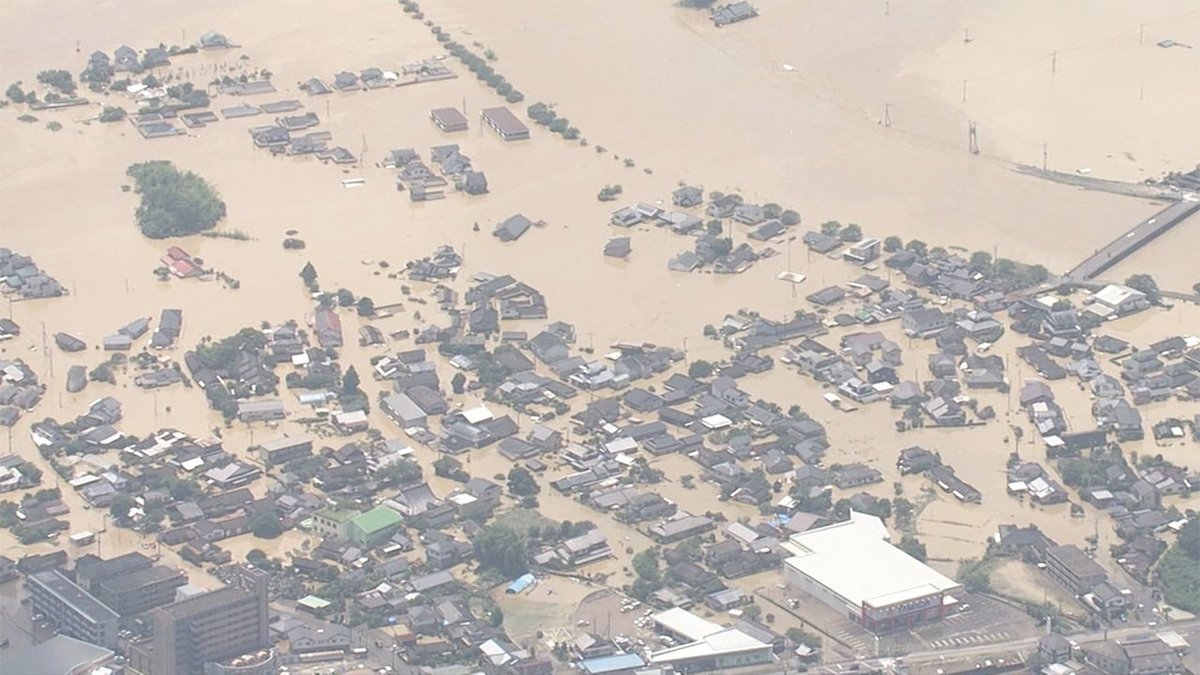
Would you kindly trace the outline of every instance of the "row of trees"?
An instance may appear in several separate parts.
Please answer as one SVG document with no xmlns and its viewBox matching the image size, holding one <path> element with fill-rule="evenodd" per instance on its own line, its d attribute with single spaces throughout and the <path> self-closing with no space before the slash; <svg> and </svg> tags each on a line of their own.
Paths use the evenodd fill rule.
<svg viewBox="0 0 1200 675">
<path fill-rule="evenodd" d="M 551 132 L 560 134 L 564 139 L 571 140 L 579 139 L 580 134 L 579 130 L 570 124 L 569 119 L 559 116 L 552 107 L 544 103 L 538 102 L 528 107 L 527 115 L 537 123 L 548 128 Z M 619 188 L 615 194 L 620 194 Z M 602 197 L 600 201 L 606 201 Z M 601 195 L 605 194 L 602 189 Z"/>
<path fill-rule="evenodd" d="M 434 36 L 450 53 L 461 61 L 480 80 L 493 89 L 509 103 L 518 103 L 524 100 L 524 95 L 495 70 L 488 61 L 495 61 L 495 54 L 487 49 L 482 57 L 463 45 L 452 40 L 449 33 L 429 20 L 425 20 L 425 25 L 429 27 Z M 400 0 L 403 11 L 417 20 L 424 20 L 424 14 L 415 0 Z"/>
<path fill-rule="evenodd" d="M 844 226 L 837 220 L 827 221 L 821 225 L 820 229 L 823 234 L 833 237 L 837 237 L 843 241 L 849 243 L 861 241 L 863 237 L 863 232 L 860 226 L 854 222 Z"/>
</svg>

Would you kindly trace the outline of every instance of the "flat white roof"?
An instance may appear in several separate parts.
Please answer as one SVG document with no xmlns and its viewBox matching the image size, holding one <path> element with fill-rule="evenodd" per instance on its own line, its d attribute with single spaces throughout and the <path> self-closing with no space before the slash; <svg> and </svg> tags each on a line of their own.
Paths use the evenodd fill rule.
<svg viewBox="0 0 1200 675">
<path fill-rule="evenodd" d="M 701 423 L 707 428 L 712 429 L 718 429 L 727 427 L 732 425 L 732 421 L 724 415 L 714 414 L 701 419 Z"/>
<path fill-rule="evenodd" d="M 493 413 L 484 405 L 479 406 L 463 411 L 462 414 L 465 420 L 471 424 L 475 424 L 493 419 L 494 417 Z"/>
<path fill-rule="evenodd" d="M 1132 298 L 1144 296 L 1141 292 L 1123 285 L 1110 284 L 1094 294 L 1093 299 L 1111 307 L 1116 308 L 1122 303 Z"/>
<path fill-rule="evenodd" d="M 658 613 L 652 616 L 655 623 L 669 631 L 685 637 L 693 641 L 700 640 L 705 637 L 725 630 L 723 626 L 707 620 L 685 609 L 676 607 Z"/>
<path fill-rule="evenodd" d="M 843 598 L 853 606 L 883 607 L 934 593 L 961 588 L 959 584 L 893 546 L 888 540 L 888 533 L 879 517 L 851 511 L 851 520 L 793 535 L 783 546 L 796 555 L 785 560 L 786 565 L 811 578 Z"/>
<path fill-rule="evenodd" d="M 768 645 L 737 629 L 730 628 L 720 630 L 701 639 L 685 644 L 651 653 L 650 658 L 651 663 L 668 663 L 764 649 L 770 649 Z"/>
</svg>

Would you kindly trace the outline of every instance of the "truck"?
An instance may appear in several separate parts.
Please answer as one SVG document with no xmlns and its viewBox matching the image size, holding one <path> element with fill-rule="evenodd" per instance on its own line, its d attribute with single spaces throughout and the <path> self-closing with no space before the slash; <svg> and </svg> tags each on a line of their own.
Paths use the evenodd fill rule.
<svg viewBox="0 0 1200 675">
<path fill-rule="evenodd" d="M 70 535 L 69 540 L 75 546 L 86 546 L 95 542 L 96 538 L 95 532 L 87 531 L 83 531 L 78 533 Z"/>
</svg>

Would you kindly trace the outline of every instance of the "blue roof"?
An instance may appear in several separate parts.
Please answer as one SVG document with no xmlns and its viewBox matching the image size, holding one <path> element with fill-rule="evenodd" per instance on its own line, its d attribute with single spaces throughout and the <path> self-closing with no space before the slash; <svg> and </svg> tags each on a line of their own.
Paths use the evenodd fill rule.
<svg viewBox="0 0 1200 675">
<path fill-rule="evenodd" d="M 627 653 L 595 658 L 583 661 L 580 665 L 582 671 L 591 675 L 599 675 L 642 667 L 645 663 L 641 656 L 635 653 Z"/>
<path fill-rule="evenodd" d="M 506 589 L 506 593 L 518 594 L 530 587 L 536 580 L 532 573 L 526 573 L 512 582 Z"/>
</svg>

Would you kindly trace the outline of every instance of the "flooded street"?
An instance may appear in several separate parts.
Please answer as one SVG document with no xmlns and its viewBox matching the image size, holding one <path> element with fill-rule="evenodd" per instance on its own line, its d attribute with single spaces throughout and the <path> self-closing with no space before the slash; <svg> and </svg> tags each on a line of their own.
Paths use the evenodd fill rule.
<svg viewBox="0 0 1200 675">
<path fill-rule="evenodd" d="M 66 423 L 103 395 L 124 403 L 120 431 L 141 438 L 162 427 L 223 439 L 225 449 L 249 460 L 251 445 L 306 429 L 296 420 L 312 413 L 281 388 L 291 419 L 276 425 L 226 425 L 197 388 L 139 389 L 132 365 L 118 372 L 116 385 L 94 382 L 77 394 L 64 391 L 67 369 L 104 362 L 101 340 L 132 320 L 182 309 L 183 335 L 169 357 L 264 322 L 306 321 L 315 304 L 297 275 L 312 262 L 322 290 L 348 289 L 392 313 L 369 321 L 344 310 L 341 367 L 355 366 L 372 401 L 390 384 L 369 379 L 371 357 L 414 347 L 411 340 L 361 348 L 357 329 L 369 323 L 385 333 L 450 322 L 431 296 L 433 284 L 406 280 L 403 265 L 449 243 L 463 255 L 464 266 L 450 287 L 465 293 L 475 273 L 510 274 L 545 294 L 550 320 L 575 324 L 577 344 L 601 354 L 619 340 L 684 349 L 688 361 L 726 359 L 731 352 L 702 331 L 742 308 L 776 320 L 813 307 L 803 296 L 864 274 L 859 268 L 810 252 L 798 237 L 827 219 L 860 224 L 868 237 L 918 239 L 965 254 L 978 250 L 1063 272 L 1162 205 L 1040 181 L 1014 172 L 1014 163 L 1040 164 L 1047 143 L 1050 167 L 1134 182 L 1190 167 L 1200 155 L 1200 136 L 1178 133 L 1200 117 L 1200 88 L 1179 86 L 1200 71 L 1200 51 L 1154 47 L 1162 38 L 1200 44 L 1200 16 L 1187 1 L 1084 4 L 902 2 L 809 3 L 761 0 L 763 19 L 718 32 L 703 15 L 666 2 L 430 1 L 429 18 L 461 40 L 495 49 L 495 67 L 525 93 L 526 101 L 508 106 L 523 120 L 527 105 L 545 101 L 580 129 L 587 146 L 532 125 L 531 140 L 505 143 L 479 119 L 479 111 L 503 101 L 454 59 L 457 80 L 311 97 L 297 87 L 304 79 L 371 67 L 389 69 L 445 53 L 426 28 L 384 0 L 339 3 L 303 1 L 71 2 L 9 2 L 0 7 L 0 82 L 31 81 L 44 68 L 81 71 L 91 50 L 190 42 L 207 29 L 220 30 L 245 47 L 179 57 L 159 75 L 205 84 L 221 75 L 268 68 L 278 94 L 214 98 L 213 108 L 298 98 L 360 163 L 342 166 L 255 150 L 248 129 L 272 122 L 269 115 L 221 121 L 178 137 L 145 141 L 131 124 L 93 122 L 102 105 L 133 106 L 125 96 L 88 94 L 91 106 L 36 112 L 36 123 L 21 122 L 15 105 L 0 112 L 0 245 L 28 255 L 71 292 L 66 298 L 9 302 L 0 309 L 22 327 L 20 338 L 0 343 L 0 358 L 23 358 L 49 388 L 41 404 L 0 437 L 0 454 L 15 453 L 47 468 L 42 488 L 57 482 L 29 438 L 29 425 L 48 417 Z M 834 493 L 834 501 L 860 492 L 922 504 L 915 526 L 935 567 L 952 576 L 960 561 L 980 557 L 997 526 L 1035 524 L 1060 543 L 1118 543 L 1110 518 L 1088 505 L 1073 519 L 1066 505 L 1037 507 L 1006 494 L 1005 462 L 1010 454 L 1051 465 L 1015 393 L 1037 375 L 1015 355 L 1027 339 L 1009 332 L 991 353 L 1005 357 L 1012 394 L 967 392 L 998 413 L 985 427 L 895 430 L 901 412 L 881 402 L 844 414 L 823 399 L 827 390 L 783 364 L 738 383 L 753 398 L 801 408 L 830 431 L 825 465 L 865 462 L 882 470 L 884 482 Z M 646 224 L 628 230 L 610 225 L 612 210 L 640 201 L 670 208 L 670 194 L 682 181 L 796 209 L 804 218 L 794 240 L 772 241 L 776 253 L 739 275 L 672 273 L 666 263 L 695 240 Z M 216 231 L 249 237 L 150 240 L 136 227 L 129 165 L 161 158 L 212 182 L 229 209 Z M 491 193 L 414 204 L 382 163 L 391 150 L 456 143 L 487 176 Z M 582 570 L 612 589 L 633 581 L 632 557 L 654 543 L 640 532 L 551 489 L 549 481 L 570 472 L 561 464 L 538 476 L 540 508 L 550 519 L 597 522 L 616 556 Z M 1162 287 L 1186 291 L 1195 282 L 1194 219 L 1111 271 L 1113 278 L 1162 269 Z M 757 508 L 725 501 L 711 482 L 685 489 L 679 478 L 705 472 L 692 458 L 676 454 L 650 460 L 667 481 L 650 487 L 692 514 L 718 509 L 730 520 L 758 518 Z M 131 531 L 107 525 L 107 509 L 91 509 L 62 481 L 73 531 L 104 531 L 92 552 L 155 551 L 207 588 L 219 581 Z M 1167 336 L 1200 333 L 1200 307 L 1184 303 L 1107 323 L 1104 332 L 1143 346 Z M 914 444 L 935 451 L 984 496 L 982 504 L 961 504 L 921 476 L 899 476 L 896 455 Z M 500 598 L 530 633 L 541 620 L 570 623 L 571 615 L 548 607 L 573 605 L 601 585 L 554 579 L 555 597 Z M 154 271 L 170 245 L 177 245 L 240 283 L 156 278 Z M 314 535 L 294 530 L 271 542 L 244 535 L 221 542 L 239 562 L 254 547 L 280 558 L 318 542 Z M 934 343 L 906 338 L 898 321 L 879 328 L 905 350 L 900 378 L 926 382 Z M 1073 430 L 1091 429 L 1090 398 L 1071 378 L 1054 386 Z M 502 483 L 512 463 L 491 447 L 462 457 L 469 474 Z M 1149 436 L 1122 448 L 1195 467 L 1195 443 L 1158 444 Z M 495 224 L 518 212 L 539 223 L 518 241 L 505 244 L 492 234 Z M 444 134 L 427 117 L 437 107 L 465 108 L 471 129 Z M 1141 407 L 1146 424 L 1195 413 L 1192 406 L 1176 400 Z M 412 444 L 435 493 L 443 497 L 461 485 L 433 475 L 434 451 Z M 0 547 L 9 558 L 57 549 L 52 542 L 24 547 L 0 531 Z M 601 255 L 611 236 L 632 236 L 632 254 L 625 262 Z M 435 356 L 452 408 L 477 405 L 478 395 L 448 395 L 452 366 Z M 66 354 L 52 343 L 60 330 L 86 341 L 88 350 Z M 373 404 L 370 425 L 392 439 L 403 435 Z M 980 155 L 967 152 L 968 119 L 983 128 Z M 598 190 L 619 183 L 624 191 L 618 202 L 599 202 Z M 545 321 L 504 322 L 503 330 L 541 331 Z M 787 270 L 808 276 L 795 288 L 776 277 Z M 1176 496 L 1167 502 L 1197 509 L 1200 498 Z M 288 235 L 304 240 L 305 250 L 283 250 Z M 748 227 L 734 225 L 733 244 L 747 242 Z M 360 437 L 319 439 L 335 448 Z M 1011 583 L 1028 591 L 1029 579 L 1014 572 Z M 821 339 L 829 345 L 860 326 Z"/>
</svg>

